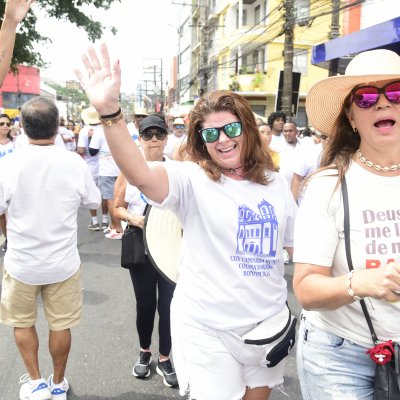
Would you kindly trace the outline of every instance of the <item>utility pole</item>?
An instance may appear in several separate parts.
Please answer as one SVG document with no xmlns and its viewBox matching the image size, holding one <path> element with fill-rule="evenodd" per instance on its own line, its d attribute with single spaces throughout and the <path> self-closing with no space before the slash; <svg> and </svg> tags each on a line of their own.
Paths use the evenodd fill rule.
<svg viewBox="0 0 400 400">
<path fill-rule="evenodd" d="M 286 115 L 290 122 L 292 115 L 292 87 L 293 57 L 294 53 L 293 48 L 294 24 L 294 0 L 284 0 L 285 14 L 285 21 L 284 30 L 285 34 L 284 45 L 284 66 L 283 79 L 282 102 L 282 110 Z"/>
<path fill-rule="evenodd" d="M 204 23 L 201 29 L 201 43 L 202 47 L 201 58 L 201 69 L 200 67 L 201 75 L 200 82 L 202 82 L 200 88 L 200 95 L 207 93 L 208 89 L 208 83 L 209 73 L 210 69 L 208 56 L 209 36 L 209 25 L 208 21 L 209 13 L 209 8 L 207 4 L 208 3 L 200 5 L 205 8 L 200 10 L 200 15 L 202 15 Z"/>
<path fill-rule="evenodd" d="M 339 16 L 340 0 L 332 0 L 332 9 L 331 26 L 331 30 L 329 35 L 329 39 L 331 40 L 335 38 L 339 37 L 339 27 L 340 29 L 339 20 Z M 329 76 L 333 76 L 337 75 L 338 71 L 339 60 L 340 59 L 336 58 L 330 61 L 329 66 Z"/>
<path fill-rule="evenodd" d="M 160 111 L 164 111 L 164 104 L 165 98 L 164 100 L 163 85 L 163 67 L 162 58 L 147 58 L 147 60 L 152 60 L 159 61 L 160 65 L 155 64 L 144 68 L 144 74 L 153 74 L 153 99 L 156 107 L 157 102 L 157 98 L 159 99 Z M 160 84 L 158 87 L 158 82 Z"/>
</svg>

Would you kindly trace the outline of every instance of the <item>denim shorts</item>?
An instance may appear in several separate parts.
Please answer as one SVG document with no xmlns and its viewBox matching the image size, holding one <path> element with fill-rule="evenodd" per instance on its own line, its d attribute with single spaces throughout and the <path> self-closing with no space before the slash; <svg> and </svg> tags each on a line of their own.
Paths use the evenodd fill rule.
<svg viewBox="0 0 400 400">
<path fill-rule="evenodd" d="M 297 344 L 297 365 L 303 400 L 372 400 L 375 369 L 375 364 L 366 353 L 367 349 L 326 331 L 314 326 L 302 316 Z"/>
<path fill-rule="evenodd" d="M 114 187 L 117 177 L 103 176 L 99 176 L 98 179 L 98 186 L 100 190 L 102 199 L 106 200 L 110 200 L 114 198 Z"/>
</svg>

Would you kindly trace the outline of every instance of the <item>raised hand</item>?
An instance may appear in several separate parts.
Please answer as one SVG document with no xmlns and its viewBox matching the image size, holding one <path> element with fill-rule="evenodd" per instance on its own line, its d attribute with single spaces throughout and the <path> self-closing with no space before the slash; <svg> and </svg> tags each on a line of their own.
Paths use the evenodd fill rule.
<svg viewBox="0 0 400 400">
<path fill-rule="evenodd" d="M 5 18 L 9 19 L 9 21 L 13 21 L 16 24 L 20 23 L 24 18 L 29 10 L 31 5 L 33 4 L 35 0 L 6 0 L 5 14 Z"/>
<path fill-rule="evenodd" d="M 119 98 L 121 82 L 121 70 L 118 62 L 115 62 L 111 70 L 109 53 L 106 44 L 101 44 L 100 49 L 101 60 L 100 61 L 93 47 L 89 47 L 87 54 L 82 55 L 82 60 L 85 68 L 85 72 L 75 68 L 75 73 L 87 95 L 91 103 L 100 115 L 109 115 L 118 111 L 119 107 Z"/>
</svg>

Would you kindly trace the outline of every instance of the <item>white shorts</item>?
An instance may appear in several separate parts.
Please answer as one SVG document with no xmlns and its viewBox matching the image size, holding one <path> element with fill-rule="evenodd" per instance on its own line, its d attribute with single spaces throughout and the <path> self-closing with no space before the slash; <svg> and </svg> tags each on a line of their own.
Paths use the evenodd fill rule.
<svg viewBox="0 0 400 400">
<path fill-rule="evenodd" d="M 171 329 L 173 358 L 179 384 L 181 397 L 190 392 L 189 399 L 202 400 L 238 400 L 242 398 L 247 387 L 254 388 L 267 386 L 271 388 L 282 384 L 285 360 L 281 361 L 278 365 L 272 368 L 251 365 L 244 365 L 231 355 L 217 335 L 216 331 L 194 321 L 190 321 L 177 310 L 174 297 L 171 306 Z M 244 333 L 249 328 L 243 328 L 238 334 Z"/>
</svg>

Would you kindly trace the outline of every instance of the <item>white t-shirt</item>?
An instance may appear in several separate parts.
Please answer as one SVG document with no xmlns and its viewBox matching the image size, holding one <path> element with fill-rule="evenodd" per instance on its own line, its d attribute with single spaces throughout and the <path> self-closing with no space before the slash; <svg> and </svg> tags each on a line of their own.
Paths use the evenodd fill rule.
<svg viewBox="0 0 400 400">
<path fill-rule="evenodd" d="M 283 246 L 293 246 L 293 229 L 296 206 L 287 184 L 278 174 L 271 172 L 271 181 L 267 186 L 245 181 L 237 181 L 223 176 L 221 184 L 210 180 L 202 169 L 196 163 L 171 161 L 165 164 L 169 179 L 169 193 L 160 208 L 173 210 L 177 215 L 183 227 L 183 247 L 179 269 L 180 275 L 174 297 L 174 303 L 188 318 L 215 329 L 232 329 L 252 324 L 274 315 L 283 308 L 287 297 L 287 286 L 284 277 Z"/>
<path fill-rule="evenodd" d="M 136 143 L 138 141 L 139 133 L 138 128 L 137 130 L 136 126 L 134 122 L 130 122 L 127 124 L 127 128 L 129 133 Z"/>
<path fill-rule="evenodd" d="M 183 134 L 182 136 L 178 137 L 173 134 L 169 134 L 168 137 L 167 143 L 164 150 L 164 154 L 168 156 L 171 160 L 173 158 L 174 152 L 177 146 L 181 144 L 187 138 L 187 134 Z"/>
<path fill-rule="evenodd" d="M 78 154 L 66 151 L 55 146 L 38 146 L 30 145 L 0 160 L 0 214 L 7 211 L 7 228 L 8 246 L 4 261 L 4 267 L 14 278 L 22 282 L 33 285 L 49 284 L 66 280 L 76 272 L 80 265 L 80 259 L 77 248 L 77 211 L 80 206 L 91 209 L 97 209 L 101 203 L 100 193 L 94 182 L 86 164 Z"/>
<path fill-rule="evenodd" d="M 299 150 L 296 155 L 294 163 L 294 170 L 293 172 L 300 176 L 305 177 L 309 175 L 316 170 L 319 166 L 321 155 L 323 149 L 321 143 L 317 144 L 310 144 L 299 146 Z"/>
<path fill-rule="evenodd" d="M 125 200 L 128 204 L 128 213 L 139 215 L 143 215 L 145 208 L 147 204 L 147 199 L 140 191 L 136 186 L 131 185 L 128 183 L 126 188 L 125 195 Z"/>
<path fill-rule="evenodd" d="M 96 129 L 93 135 L 90 143 L 90 147 L 94 149 L 99 149 L 99 176 L 103 176 L 116 177 L 119 175 L 119 169 L 114 160 L 112 156 L 103 131 L 102 127 L 100 125 L 100 129 Z"/>
<path fill-rule="evenodd" d="M 15 142 L 11 140 L 8 143 L 4 144 L 0 144 L 0 158 L 1 158 L 11 153 L 15 150 Z"/>
<path fill-rule="evenodd" d="M 280 160 L 279 164 L 280 166 L 279 173 L 285 178 L 290 186 L 294 170 L 295 160 L 299 151 L 302 146 L 298 139 L 296 145 L 294 146 L 290 144 L 285 141 L 286 143 L 282 145 L 280 154 L 279 159 Z"/>
<path fill-rule="evenodd" d="M 283 132 L 282 134 L 278 136 L 273 134 L 271 134 L 271 142 L 269 146 L 271 150 L 276 151 L 274 152 L 280 153 L 286 144 L 286 141 L 284 137 L 284 136 Z"/>
<path fill-rule="evenodd" d="M 72 131 L 63 126 L 60 126 L 59 129 L 58 133 L 65 139 L 74 139 L 74 141 L 72 141 L 64 142 L 65 148 L 70 151 L 74 151 L 76 150 L 75 133 Z"/>
<path fill-rule="evenodd" d="M 19 150 L 28 146 L 29 146 L 29 138 L 24 132 L 22 133 L 16 137 L 15 144 L 15 150 Z M 66 148 L 61 136 L 58 132 L 55 138 L 55 145 L 60 148 L 65 150 Z"/>
<path fill-rule="evenodd" d="M 99 153 L 93 156 L 90 155 L 89 150 L 89 144 L 90 146 L 88 134 L 91 129 L 94 131 L 98 129 L 103 129 L 99 124 L 95 126 L 86 126 L 81 129 L 79 135 L 78 142 L 77 146 L 85 149 L 85 153 L 82 156 L 89 168 L 94 179 L 98 178 L 99 172 Z"/>
<path fill-rule="evenodd" d="M 385 265 L 390 261 L 400 262 L 400 208 L 399 204 L 400 184 L 400 177 L 382 177 L 369 172 L 352 162 L 346 176 L 349 198 L 351 252 L 354 269 L 359 270 Z M 334 191 L 338 176 L 331 170 L 320 172 L 313 177 L 308 185 L 296 219 L 294 261 L 298 263 L 307 263 L 332 268 L 331 272 L 333 276 L 340 276 L 349 273 L 345 252 L 343 220 L 344 216 L 340 186 Z M 366 321 L 359 303 L 355 302 L 332 311 L 307 311 L 306 316 L 313 324 L 362 346 L 372 347 L 372 342 Z M 399 319 L 400 313 L 400 303 L 393 303 L 367 298 L 365 301 L 378 337 L 382 342 L 390 339 L 400 341 Z"/>
</svg>

